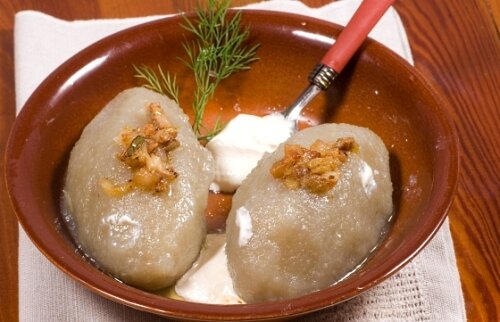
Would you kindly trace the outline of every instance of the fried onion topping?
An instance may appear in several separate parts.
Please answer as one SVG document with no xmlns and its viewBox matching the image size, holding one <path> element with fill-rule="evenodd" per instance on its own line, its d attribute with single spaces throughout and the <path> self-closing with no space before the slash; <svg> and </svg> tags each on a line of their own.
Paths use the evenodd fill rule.
<svg viewBox="0 0 500 322">
<path fill-rule="evenodd" d="M 162 109 L 158 103 L 150 103 L 147 107 L 150 114 L 150 121 L 142 127 L 132 129 L 125 128 L 117 139 L 117 141 L 123 150 L 116 157 L 132 170 L 132 177 L 126 184 L 115 184 L 109 179 L 103 177 L 100 181 L 100 185 L 107 194 L 111 196 L 121 196 L 129 192 L 135 188 L 140 188 L 147 191 L 162 192 L 168 191 L 170 183 L 174 181 L 178 175 L 171 164 L 171 152 L 180 145 L 177 139 L 177 129 L 172 126 L 164 114 Z"/>
<path fill-rule="evenodd" d="M 321 140 L 317 140 L 308 148 L 295 144 L 285 144 L 284 149 L 284 157 L 280 160 L 274 163 L 270 171 L 272 176 L 277 179 L 282 181 L 284 186 L 289 189 L 294 190 L 301 188 L 313 193 L 322 194 L 333 188 L 339 180 L 341 174 L 340 170 L 340 166 L 347 161 L 350 153 L 358 150 L 358 146 L 353 137 L 345 137 L 337 139 L 335 143 L 327 143 Z"/>
</svg>

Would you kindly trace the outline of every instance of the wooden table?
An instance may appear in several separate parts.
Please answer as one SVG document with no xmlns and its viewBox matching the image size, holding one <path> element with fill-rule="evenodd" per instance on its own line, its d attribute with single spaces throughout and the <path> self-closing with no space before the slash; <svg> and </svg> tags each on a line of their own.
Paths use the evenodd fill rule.
<svg viewBox="0 0 500 322">
<path fill-rule="evenodd" d="M 500 321 L 500 245 L 500 37 L 500 3 L 496 0 L 400 0 L 395 4 L 407 30 L 417 69 L 449 99 L 452 108 L 449 112 L 453 117 L 461 140 L 461 174 L 457 192 L 449 216 L 466 305 L 467 315 L 470 321 Z M 48 0 L 43 1 L 31 0 L 18 1 L 0 0 L 0 151 L 3 155 L 9 130 L 15 117 L 13 34 L 14 15 L 17 11 L 30 9 L 37 10 L 65 19 L 114 18 L 191 11 L 196 5 L 196 0 L 151 0 L 147 1 L 131 0 L 120 1 L 106 0 L 80 1 Z M 0 321 L 18 321 L 18 225 L 14 214 L 10 208 L 4 180 L 0 180 Z M 307 4 L 314 7 L 329 3 L 329 0 L 302 0 Z M 258 1 L 246 0 L 234 0 L 233 5 L 242 5 Z M 3 157 L 0 161 L 3 170 Z"/>
</svg>

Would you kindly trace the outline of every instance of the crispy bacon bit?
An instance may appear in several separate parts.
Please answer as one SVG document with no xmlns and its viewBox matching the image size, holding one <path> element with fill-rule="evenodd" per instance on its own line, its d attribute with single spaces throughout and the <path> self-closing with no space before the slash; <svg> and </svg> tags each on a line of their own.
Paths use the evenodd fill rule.
<svg viewBox="0 0 500 322">
<path fill-rule="evenodd" d="M 168 191 L 169 185 L 177 176 L 177 174 L 171 165 L 169 153 L 180 145 L 177 139 L 177 131 L 170 123 L 167 119 L 158 103 L 149 103 L 148 108 L 151 116 L 150 123 L 148 123 L 141 128 L 131 129 L 124 129 L 117 140 L 122 147 L 122 152 L 117 155 L 117 158 L 129 166 L 133 173 L 131 180 L 124 184 L 113 184 L 109 179 L 105 178 L 100 180 L 100 184 L 104 191 L 110 196 L 121 196 L 129 192 L 134 188 L 141 188 L 148 191 L 152 191 L 161 192 Z"/>
<path fill-rule="evenodd" d="M 339 179 L 340 175 L 339 166 L 346 162 L 350 152 L 355 152 L 359 148 L 352 137 L 338 138 L 332 145 L 321 140 L 317 140 L 311 145 L 309 149 L 296 144 L 285 144 L 284 149 L 284 158 L 274 163 L 270 171 L 274 178 L 282 180 L 283 184 L 289 189 L 294 190 L 299 188 L 303 188 L 313 193 L 320 194 L 324 193 L 333 188 Z"/>
</svg>

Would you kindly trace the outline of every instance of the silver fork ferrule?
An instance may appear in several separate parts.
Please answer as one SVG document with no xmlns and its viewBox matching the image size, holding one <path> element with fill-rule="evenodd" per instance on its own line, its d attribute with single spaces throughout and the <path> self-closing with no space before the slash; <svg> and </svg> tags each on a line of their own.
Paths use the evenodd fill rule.
<svg viewBox="0 0 500 322">
<path fill-rule="evenodd" d="M 331 84 L 338 74 L 335 70 L 330 67 L 323 64 L 317 64 L 309 76 L 309 81 L 323 90 L 326 90 Z"/>
<path fill-rule="evenodd" d="M 320 92 L 327 89 L 335 78 L 338 73 L 331 68 L 327 66 L 322 64 L 318 64 L 311 73 L 309 77 L 310 84 L 298 98 L 294 103 L 281 113 L 286 119 L 294 121 L 295 127 L 297 129 L 297 122 L 300 117 L 300 114 L 303 108 Z"/>
</svg>

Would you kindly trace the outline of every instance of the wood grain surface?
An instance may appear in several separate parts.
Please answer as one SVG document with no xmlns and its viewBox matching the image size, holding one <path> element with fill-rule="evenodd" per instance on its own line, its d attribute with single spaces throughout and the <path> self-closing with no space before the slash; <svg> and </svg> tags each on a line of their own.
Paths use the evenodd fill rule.
<svg viewBox="0 0 500 322">
<path fill-rule="evenodd" d="M 407 30 L 417 69 L 449 100 L 451 108 L 449 112 L 453 117 L 461 141 L 461 173 L 458 189 L 449 216 L 469 321 L 500 321 L 500 139 L 500 5 L 498 0 L 451 0 L 447 1 L 425 0 L 399 0 L 395 5 Z M 55 0 L 0 0 L 0 153 L 4 152 L 7 136 L 15 117 L 13 35 L 14 15 L 21 10 L 37 10 L 65 19 L 114 18 L 170 13 L 193 10 L 198 0 L 124 0 L 120 1 L 106 0 L 73 1 Z M 18 225 L 7 196 L 4 179 L 0 183 L 0 321 L 18 321 L 18 316 L 18 253 Z M 331 2 L 327 0 L 303 0 L 308 6 L 316 7 Z M 237 0 L 232 3 L 238 6 L 254 2 L 254 0 Z M 3 156 L 0 160 L 2 171 L 4 164 Z"/>
</svg>

